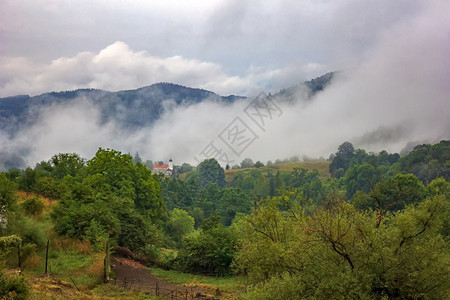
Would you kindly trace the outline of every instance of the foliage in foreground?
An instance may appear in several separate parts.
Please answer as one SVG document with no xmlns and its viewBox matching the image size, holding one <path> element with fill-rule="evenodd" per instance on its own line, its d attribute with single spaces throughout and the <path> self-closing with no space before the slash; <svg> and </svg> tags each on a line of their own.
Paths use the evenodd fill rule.
<svg viewBox="0 0 450 300">
<path fill-rule="evenodd" d="M 296 168 L 288 173 L 265 171 L 254 169 L 238 172 L 227 183 L 223 182 L 223 171 L 216 161 L 208 160 L 188 175 L 185 181 L 152 175 L 144 165 L 132 161 L 131 156 L 110 149 L 98 151 L 95 157 L 87 161 L 74 154 L 60 154 L 32 169 L 11 171 L 0 175 L 0 257 L 10 267 L 21 265 L 29 272 L 42 273 L 43 253 L 49 234 L 61 242 L 65 237 L 89 247 L 88 252 L 68 249 L 66 245 L 50 254 L 50 272 L 67 281 L 72 278 L 83 287 L 91 288 L 100 282 L 102 270 L 102 254 L 92 255 L 90 245 L 97 251 L 104 249 L 107 239 L 156 260 L 161 256 L 160 244 L 179 250 L 177 259 L 174 255 L 166 255 L 167 265 L 188 272 L 221 275 L 231 274 L 233 265 L 242 274 L 247 275 L 255 285 L 243 298 L 258 299 L 318 298 L 442 298 L 449 294 L 449 245 L 450 223 L 448 169 L 448 142 L 441 142 L 437 147 L 417 147 L 410 156 L 402 157 L 382 151 L 379 155 L 371 155 L 345 142 L 334 158 L 332 178 L 322 178 L 317 171 Z M 18 186 L 23 191 L 60 199 L 54 207 L 53 219 L 49 218 L 48 200 L 33 196 L 19 199 L 15 192 Z M 250 216 L 234 218 L 240 214 L 248 214 L 254 204 L 256 209 Z M 14 290 L 20 291 L 21 285 L 13 280 Z M 402 174 L 405 170 L 416 174 Z M 256 206 L 256 201 L 267 198 Z M 444 177 L 429 181 L 438 175 Z M 53 222 L 58 236 L 53 232 Z"/>
<path fill-rule="evenodd" d="M 25 282 L 24 277 L 16 275 L 7 275 L 3 274 L 0 269 L 0 299 L 15 299 L 19 300 L 22 299 L 26 299 L 29 292 L 29 288 Z"/>
<path fill-rule="evenodd" d="M 388 213 L 382 216 L 382 222 L 376 222 L 380 215 L 375 211 L 359 211 L 352 205 L 336 198 L 331 199 L 327 204 L 310 214 L 284 196 L 262 202 L 253 214 L 241 221 L 242 235 L 240 239 L 240 248 L 237 254 L 236 267 L 241 273 L 246 274 L 256 286 L 245 295 L 243 299 L 332 299 L 346 299 L 350 298 L 369 299 L 381 299 L 385 297 L 392 299 L 444 299 L 450 291 L 450 250 L 448 233 L 445 229 L 445 221 L 448 217 L 450 209 L 448 193 L 442 194 L 438 193 L 416 205 L 411 205 L 393 214 Z"/>
</svg>

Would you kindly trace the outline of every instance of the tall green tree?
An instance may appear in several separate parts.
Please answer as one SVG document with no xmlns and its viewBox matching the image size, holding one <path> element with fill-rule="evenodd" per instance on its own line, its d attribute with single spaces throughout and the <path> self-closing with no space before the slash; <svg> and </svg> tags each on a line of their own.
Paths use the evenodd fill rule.
<svg viewBox="0 0 450 300">
<path fill-rule="evenodd" d="M 155 224 L 161 224 L 165 211 L 165 207 L 161 194 L 160 185 L 158 181 L 145 166 L 140 163 L 134 163 L 131 156 L 112 149 L 99 149 L 94 157 L 87 162 L 82 176 L 71 177 L 69 173 L 62 181 L 68 190 L 64 195 L 59 204 L 54 210 L 55 229 L 58 233 L 82 239 L 88 237 L 98 248 L 108 239 L 115 241 L 121 246 L 128 247 L 133 250 L 138 250 L 150 243 L 154 243 L 157 238 Z"/>
<path fill-rule="evenodd" d="M 245 158 L 240 164 L 240 167 L 243 168 L 250 168 L 254 166 L 253 160 L 249 158 Z"/>
<path fill-rule="evenodd" d="M 342 178 L 342 181 L 346 189 L 347 199 L 349 199 L 359 190 L 368 193 L 370 190 L 370 184 L 376 185 L 375 184 L 380 181 L 380 176 L 378 176 L 377 168 L 370 164 L 366 162 L 361 165 L 357 164 L 352 167 L 350 167 Z"/>
<path fill-rule="evenodd" d="M 165 232 L 175 244 L 176 248 L 180 248 L 182 245 L 183 238 L 190 234 L 190 233 L 194 232 L 194 226 L 195 222 L 194 218 L 189 215 L 187 211 L 180 209 L 175 208 L 169 212 L 169 217 L 167 221 L 164 226 Z"/>
<path fill-rule="evenodd" d="M 85 168 L 86 160 L 75 153 L 61 153 L 52 156 L 48 162 L 43 162 L 39 165 L 42 169 L 48 172 L 53 176 L 59 179 L 61 179 L 68 175 L 74 177 Z"/>
<path fill-rule="evenodd" d="M 224 187 L 225 179 L 224 170 L 217 161 L 216 159 L 212 158 L 211 159 L 207 159 L 203 161 L 199 164 L 197 168 L 198 178 L 198 182 L 200 186 L 204 188 L 208 188 L 211 184 L 215 183 L 220 187 Z"/>
<path fill-rule="evenodd" d="M 438 177 L 442 177 L 449 181 L 450 179 L 450 141 L 444 140 L 434 145 L 425 144 L 414 147 L 413 151 L 399 160 L 398 165 L 399 170 L 406 173 L 411 173 L 417 176 L 422 182 L 427 183 Z"/>
<path fill-rule="evenodd" d="M 96 188 L 110 191 L 118 196 L 133 199 L 135 198 L 135 191 L 133 187 L 133 173 L 135 169 L 131 155 L 127 154 L 123 154 L 119 151 L 111 149 L 104 149 L 100 148 L 96 153 L 94 157 L 88 161 L 86 170 L 88 176 L 92 177 L 91 181 Z"/>
<path fill-rule="evenodd" d="M 356 151 L 353 145 L 349 142 L 345 142 L 339 146 L 338 150 L 335 154 L 333 159 L 329 167 L 330 174 L 335 177 L 339 177 L 335 175 L 341 168 L 344 172 L 348 169 L 350 161 L 356 156 Z"/>
<path fill-rule="evenodd" d="M 223 224 L 226 226 L 230 226 L 237 213 L 242 213 L 246 214 L 249 213 L 252 205 L 252 200 L 250 196 L 242 190 L 238 188 L 225 188 L 220 191 L 220 197 L 217 206 L 217 212 L 223 219 Z"/>
</svg>

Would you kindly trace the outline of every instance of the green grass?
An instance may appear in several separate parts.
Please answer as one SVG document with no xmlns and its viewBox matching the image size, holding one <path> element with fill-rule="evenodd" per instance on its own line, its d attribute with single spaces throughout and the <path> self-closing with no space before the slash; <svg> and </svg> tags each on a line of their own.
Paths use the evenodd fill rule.
<svg viewBox="0 0 450 300">
<path fill-rule="evenodd" d="M 100 264 L 102 258 L 102 254 L 81 254 L 74 250 L 69 250 L 64 249 L 60 250 L 49 250 L 48 272 L 54 277 L 67 282 L 74 282 L 78 287 L 91 288 L 101 282 L 102 268 L 102 264 Z M 26 272 L 30 275 L 39 275 L 45 273 L 45 251 L 41 251 L 39 254 L 40 260 L 39 264 L 33 267 L 26 269 Z"/>
<path fill-rule="evenodd" d="M 88 286 L 93 286 L 98 283 L 101 279 L 101 273 L 96 274 L 92 272 L 87 271 L 92 264 L 94 264 L 97 257 L 94 255 L 84 254 L 80 254 L 74 251 L 58 251 L 56 258 L 52 257 L 49 262 L 49 269 L 51 273 L 66 281 L 70 282 L 73 279 L 77 285 Z"/>
<path fill-rule="evenodd" d="M 74 287 L 50 278 L 40 278 L 38 279 L 34 278 L 34 280 L 28 282 L 36 288 L 31 290 L 27 299 L 33 300 L 54 299 L 65 299 L 69 300 L 76 299 L 94 299 L 92 300 L 121 299 L 130 300 L 141 299 L 162 300 L 168 298 L 163 298 L 153 295 L 149 292 L 124 289 L 118 286 L 107 284 L 101 284 L 89 290 L 82 289 L 79 291 Z"/>
<path fill-rule="evenodd" d="M 269 167 L 265 167 L 268 168 L 278 170 L 281 172 L 289 172 L 293 171 L 294 168 L 315 169 L 319 171 L 319 175 L 325 177 L 329 177 L 329 168 L 330 162 L 328 161 L 304 161 L 300 162 L 290 162 L 278 164 L 275 164 Z"/>
<path fill-rule="evenodd" d="M 54 277 L 67 282 L 72 282 L 72 280 L 80 287 L 90 288 L 101 282 L 103 254 L 93 252 L 89 245 L 80 241 L 59 236 L 54 231 L 54 221 L 51 217 L 51 212 L 56 201 L 47 199 L 39 196 L 45 204 L 44 210 L 41 214 L 34 216 L 28 216 L 27 221 L 27 231 L 34 232 L 34 236 L 39 242 L 40 246 L 36 254 L 24 261 L 24 272 L 30 276 L 41 275 L 45 273 L 45 267 L 46 241 L 50 241 L 49 253 L 48 272 Z M 35 195 L 28 196 L 24 193 L 19 193 L 19 202 L 23 202 L 30 197 L 35 197 Z"/>
<path fill-rule="evenodd" d="M 137 299 L 142 299 L 161 300 L 166 298 L 159 297 L 151 294 L 147 292 L 142 292 L 124 289 L 120 287 L 107 284 L 103 284 L 98 286 L 90 291 L 97 297 L 91 297 L 93 298 L 100 297 L 100 299 L 110 298 L 117 299 L 128 299 L 132 300 Z"/>
<path fill-rule="evenodd" d="M 265 166 L 257 169 L 255 168 L 233 169 L 225 171 L 225 178 L 226 182 L 231 182 L 233 177 L 237 173 L 241 173 L 245 176 L 249 174 L 251 170 L 257 170 L 263 173 L 263 175 L 267 175 L 270 171 L 274 176 L 278 170 L 283 173 L 293 172 L 294 168 L 301 168 L 313 170 L 314 169 L 318 170 L 320 177 L 325 178 L 329 177 L 329 161 L 302 161 L 300 162 L 288 162 L 284 163 L 274 164 L 270 166 Z"/>
<path fill-rule="evenodd" d="M 151 272 L 156 276 L 165 280 L 169 282 L 181 285 L 185 285 L 193 287 L 204 287 L 209 288 L 214 290 L 218 288 L 223 292 L 228 293 L 232 293 L 242 291 L 245 289 L 246 283 L 245 279 L 241 277 L 236 276 L 218 277 L 201 275 L 197 275 L 175 271 L 164 270 L 159 268 L 150 267 Z"/>
</svg>

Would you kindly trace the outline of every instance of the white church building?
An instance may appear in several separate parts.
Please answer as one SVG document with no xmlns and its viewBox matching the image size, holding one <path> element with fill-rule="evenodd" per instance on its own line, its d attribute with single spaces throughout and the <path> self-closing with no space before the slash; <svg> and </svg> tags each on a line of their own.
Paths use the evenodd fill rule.
<svg viewBox="0 0 450 300">
<path fill-rule="evenodd" d="M 162 161 L 158 161 L 160 162 L 154 164 L 152 169 L 153 173 L 160 174 L 167 176 L 171 176 L 173 173 L 173 162 L 171 158 L 168 163 L 169 164 L 164 164 L 164 162 Z"/>
</svg>

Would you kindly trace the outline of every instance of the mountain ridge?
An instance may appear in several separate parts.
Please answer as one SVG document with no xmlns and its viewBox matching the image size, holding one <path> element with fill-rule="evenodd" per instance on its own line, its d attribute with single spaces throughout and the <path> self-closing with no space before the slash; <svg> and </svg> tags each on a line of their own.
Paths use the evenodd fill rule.
<svg viewBox="0 0 450 300">
<path fill-rule="evenodd" d="M 97 89 L 87 88 L 57 92 L 53 91 L 34 96 L 20 95 L 0 98 L 0 143 L 5 143 L 5 147 L 0 148 L 0 169 L 8 167 L 22 167 L 19 157 L 26 154 L 29 149 L 10 150 L 6 144 L 15 139 L 24 130 L 31 128 L 47 116 L 55 112 L 54 108 L 77 107 L 82 110 L 96 109 L 99 114 L 98 122 L 100 127 L 111 121 L 122 130 L 129 132 L 153 125 L 162 115 L 168 107 L 188 106 L 208 101 L 231 104 L 239 100 L 250 99 L 246 97 L 233 95 L 221 96 L 211 91 L 165 82 L 161 82 L 135 89 L 114 92 Z M 304 94 L 300 98 L 306 95 L 305 99 L 309 99 L 316 93 L 324 88 L 331 81 L 333 76 L 326 75 L 329 77 L 319 77 L 279 92 L 274 95 L 279 97 L 280 101 L 297 101 L 295 90 L 302 90 Z"/>
<path fill-rule="evenodd" d="M 206 100 L 221 101 L 231 103 L 238 99 L 242 99 L 246 97 L 232 95 L 226 96 L 220 96 L 213 92 L 202 89 L 188 87 L 171 83 L 162 82 L 136 89 L 113 92 L 100 89 L 94 89 L 88 88 L 57 92 L 53 91 L 34 96 L 24 95 L 20 95 L 0 98 L 0 129 L 7 132 L 11 136 L 24 125 L 27 126 L 36 119 L 30 114 L 33 108 L 41 107 L 47 107 L 58 104 L 66 104 L 81 98 L 87 98 L 95 105 L 99 107 L 102 113 L 102 122 L 106 122 L 111 118 L 119 118 L 125 127 L 127 122 L 131 125 L 149 125 L 162 113 L 163 109 L 162 103 L 166 100 L 173 100 L 177 105 L 184 104 L 188 105 L 198 103 Z M 119 116 L 119 109 L 123 112 L 124 108 L 130 112 L 124 116 Z M 136 120 L 136 114 L 127 108 L 128 105 L 135 112 L 140 111 L 140 117 Z"/>
<path fill-rule="evenodd" d="M 124 90 L 113 92 L 100 89 L 88 88 L 57 92 L 53 91 L 34 96 L 24 95 L 19 95 L 0 98 L 0 130 L 6 132 L 11 138 L 21 128 L 32 125 L 36 121 L 37 115 L 32 113 L 38 108 L 44 108 L 52 105 L 65 104 L 81 98 L 89 99 L 92 103 L 100 109 L 102 124 L 112 119 L 118 120 L 123 127 L 129 128 L 152 125 L 164 111 L 163 101 L 171 100 L 177 105 L 190 105 L 199 103 L 206 100 L 230 103 L 247 97 L 235 95 L 221 96 L 213 92 L 204 89 L 188 87 L 178 84 L 165 82 L 161 82 L 135 89 Z M 296 93 L 302 90 L 306 97 L 310 98 L 323 89 L 332 81 L 335 72 L 331 72 L 289 88 L 283 89 L 274 95 L 291 102 L 296 101 L 295 97 Z"/>
</svg>

